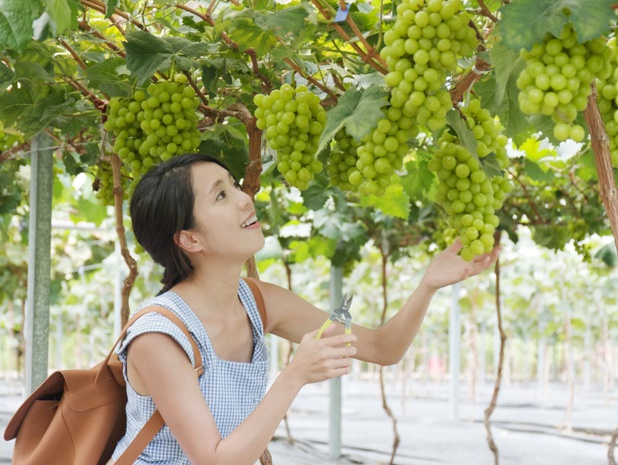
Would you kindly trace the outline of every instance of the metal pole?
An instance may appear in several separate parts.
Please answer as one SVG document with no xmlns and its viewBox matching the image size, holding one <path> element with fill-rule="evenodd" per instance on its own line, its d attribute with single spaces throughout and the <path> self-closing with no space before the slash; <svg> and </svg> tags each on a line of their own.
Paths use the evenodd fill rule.
<svg viewBox="0 0 618 465">
<path fill-rule="evenodd" d="M 24 333 L 27 345 L 26 352 L 25 388 L 27 396 L 31 393 L 46 379 L 48 370 L 49 320 L 50 285 L 51 222 L 53 171 L 53 158 L 49 149 L 44 149 L 48 138 L 38 134 L 32 140 L 31 164 L 28 273 L 27 296 Z"/>
<path fill-rule="evenodd" d="M 330 379 L 329 424 L 329 449 L 330 457 L 338 460 L 341 456 L 341 378 Z M 333 309 L 341 302 L 342 294 L 343 268 L 339 267 L 331 266 L 330 285 L 330 308 Z"/>
<path fill-rule="evenodd" d="M 459 419 L 459 386 L 460 364 L 461 329 L 459 300 L 460 288 L 460 283 L 457 283 L 452 286 L 452 302 L 449 321 L 449 360 L 450 382 L 450 413 L 451 419 L 455 421 Z"/>
</svg>

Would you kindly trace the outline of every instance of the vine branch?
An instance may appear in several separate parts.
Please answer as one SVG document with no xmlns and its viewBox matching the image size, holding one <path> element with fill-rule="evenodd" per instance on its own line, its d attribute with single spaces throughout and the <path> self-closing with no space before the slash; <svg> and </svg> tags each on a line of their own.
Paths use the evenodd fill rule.
<svg viewBox="0 0 618 465">
<path fill-rule="evenodd" d="M 484 0 L 477 0 L 480 8 L 480 14 L 481 14 L 489 18 L 492 22 L 496 23 L 498 22 L 498 18 L 494 15 L 490 11 L 485 4 Z"/>
<path fill-rule="evenodd" d="M 499 459 L 498 450 L 492 435 L 490 423 L 490 418 L 496 406 L 501 384 L 506 336 L 503 330 L 500 299 L 500 259 L 498 258 L 495 264 L 496 286 L 496 301 L 497 321 L 500 337 L 500 342 L 499 357 L 495 383 L 491 400 L 489 405 L 484 412 L 484 424 L 486 429 L 489 448 L 493 452 L 495 465 L 499 465 Z M 500 238 L 500 231 L 496 231 L 494 236 L 498 245 Z"/>
<path fill-rule="evenodd" d="M 107 6 L 103 3 L 98 0 L 81 0 L 82 5 L 87 6 L 100 12 L 105 15 Z M 145 26 L 139 22 L 131 18 L 131 16 L 124 12 L 118 9 L 114 9 L 113 15 L 119 16 L 132 24 L 142 30 L 146 30 Z"/>
<path fill-rule="evenodd" d="M 25 151 L 30 149 L 30 144 L 29 142 L 25 142 L 23 143 L 13 147 L 10 149 L 5 151 L 0 154 L 0 163 L 2 163 L 8 159 L 16 153 L 21 151 Z"/>
<path fill-rule="evenodd" d="M 615 244 L 618 250 L 618 191 L 613 171 L 609 146 L 609 139 L 597 105 L 597 99 L 598 95 L 596 87 L 594 83 L 591 84 L 592 91 L 588 99 L 588 106 L 584 111 L 584 115 L 588 126 L 597 169 L 599 184 L 599 193 L 606 210 L 607 215 L 613 235 Z"/>
<path fill-rule="evenodd" d="M 71 46 L 63 40 L 59 38 L 59 43 L 70 53 L 73 58 L 82 69 L 87 69 L 87 66 Z"/>
<path fill-rule="evenodd" d="M 371 48 L 371 56 L 369 50 L 366 52 L 356 44 L 352 42 L 350 37 L 341 26 L 336 23 L 331 23 L 331 25 L 338 33 L 357 53 L 367 64 L 383 74 L 387 74 L 388 70 L 386 64 L 379 55 L 375 54 L 374 48 Z M 328 21 L 332 19 L 330 14 L 322 7 L 318 0 L 311 0 L 314 5 L 320 12 L 324 18 Z M 366 42 L 365 38 L 361 35 L 358 39 Z"/>
<path fill-rule="evenodd" d="M 122 289 L 121 324 L 124 327 L 128 320 L 130 312 L 129 303 L 129 296 L 138 273 L 136 260 L 130 254 L 128 248 L 123 220 L 123 210 L 122 206 L 123 198 L 123 191 L 121 181 L 121 161 L 117 155 L 113 154 L 111 158 L 111 162 L 113 178 L 113 189 L 115 208 L 116 230 L 117 233 L 122 255 L 129 269 L 129 275 L 125 278 Z M 105 143 L 103 139 L 101 143 L 102 151 Z"/>
</svg>

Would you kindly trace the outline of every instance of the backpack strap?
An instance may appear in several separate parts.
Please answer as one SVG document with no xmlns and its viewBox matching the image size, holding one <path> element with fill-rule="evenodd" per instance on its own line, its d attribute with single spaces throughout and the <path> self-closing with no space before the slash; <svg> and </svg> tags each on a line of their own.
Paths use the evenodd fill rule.
<svg viewBox="0 0 618 465">
<path fill-rule="evenodd" d="M 119 342 L 125 337 L 128 329 L 137 319 L 146 314 L 151 313 L 159 313 L 167 318 L 179 328 L 188 339 L 192 346 L 194 357 L 194 368 L 198 378 L 204 372 L 204 368 L 201 353 L 193 337 L 181 319 L 174 313 L 162 307 L 155 308 L 157 309 L 148 308 L 138 311 L 129 321 L 125 326 L 120 336 L 103 365 L 106 365 Z M 158 410 L 155 410 L 152 415 L 125 451 L 115 463 L 115 465 L 129 465 L 133 464 L 139 455 L 160 430 L 164 424 L 164 420 Z"/>
<path fill-rule="evenodd" d="M 266 325 L 267 319 L 266 317 L 265 306 L 262 294 L 257 284 L 256 283 L 257 279 L 253 278 L 244 277 L 242 278 L 245 282 L 250 288 L 252 292 L 262 321 L 264 332 L 266 332 Z"/>
</svg>

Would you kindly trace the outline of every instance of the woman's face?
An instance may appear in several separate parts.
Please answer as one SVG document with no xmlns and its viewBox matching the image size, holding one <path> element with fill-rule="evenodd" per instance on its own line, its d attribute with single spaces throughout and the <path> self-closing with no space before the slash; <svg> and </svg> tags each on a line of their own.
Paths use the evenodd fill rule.
<svg viewBox="0 0 618 465">
<path fill-rule="evenodd" d="M 215 163 L 205 162 L 192 165 L 192 178 L 195 195 L 194 214 L 198 236 L 208 255 L 213 255 L 242 258 L 243 261 L 251 257 L 264 246 L 265 241 L 260 224 L 256 217 L 253 202 L 250 196 L 242 191 L 228 171 Z"/>
</svg>

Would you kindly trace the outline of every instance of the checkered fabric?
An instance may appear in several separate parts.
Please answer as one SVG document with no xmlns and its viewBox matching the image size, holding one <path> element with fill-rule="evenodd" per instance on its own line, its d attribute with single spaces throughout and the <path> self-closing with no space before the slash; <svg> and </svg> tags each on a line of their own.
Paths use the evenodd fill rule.
<svg viewBox="0 0 618 465">
<path fill-rule="evenodd" d="M 217 358 L 204 327 L 201 322 L 180 296 L 172 292 L 167 292 L 145 303 L 141 308 L 152 305 L 164 307 L 175 313 L 183 320 L 196 342 L 202 355 L 205 369 L 204 373 L 199 379 L 199 385 L 222 437 L 229 435 L 254 409 L 264 396 L 268 378 L 268 352 L 264 341 L 262 324 L 254 298 L 248 285 L 241 279 L 239 283 L 239 296 L 252 324 L 254 339 L 254 349 L 253 358 L 250 363 L 233 362 Z M 127 383 L 127 428 L 125 436 L 119 441 L 112 457 L 116 461 L 129 445 L 155 410 L 155 406 L 151 397 L 142 396 L 133 390 L 128 381 L 126 367 L 126 349 L 134 338 L 144 333 L 155 332 L 167 334 L 177 341 L 193 361 L 191 345 L 180 329 L 159 313 L 150 313 L 139 318 L 131 327 L 117 351 L 118 355 L 124 366 L 124 376 Z M 162 465 L 188 465 L 189 461 L 170 431 L 165 424 L 162 429 L 147 446 L 134 464 L 139 465 L 153 464 Z"/>
</svg>

